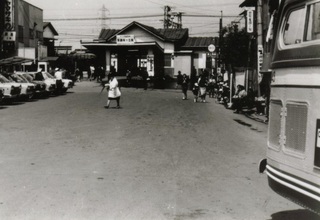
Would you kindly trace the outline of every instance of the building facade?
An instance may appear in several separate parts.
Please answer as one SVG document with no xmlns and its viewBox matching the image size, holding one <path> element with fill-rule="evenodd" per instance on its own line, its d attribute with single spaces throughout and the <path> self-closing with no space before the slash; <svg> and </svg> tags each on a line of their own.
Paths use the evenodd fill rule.
<svg viewBox="0 0 320 220">
<path fill-rule="evenodd" d="M 43 44 L 47 49 L 46 57 L 54 57 L 56 56 L 55 49 L 55 36 L 58 36 L 58 33 L 50 22 L 44 22 L 43 29 Z"/>
<path fill-rule="evenodd" d="M 106 29 L 101 30 L 99 39 L 89 42 L 82 42 L 82 46 L 88 48 L 92 53 L 96 54 L 101 66 L 105 68 L 106 72 L 115 71 L 120 75 L 124 75 L 128 69 L 134 74 L 138 72 L 142 69 L 146 70 L 150 76 L 165 75 L 176 76 L 179 71 L 190 76 L 193 65 L 197 69 L 212 68 L 211 56 L 207 56 L 208 52 L 208 46 L 214 43 L 214 38 L 206 38 L 206 40 L 201 40 L 190 39 L 188 29 L 157 29 L 134 21 L 120 30 Z M 209 66 L 207 60 L 210 59 Z"/>
<path fill-rule="evenodd" d="M 49 56 L 54 56 L 54 36 L 59 35 L 50 23 L 43 23 L 43 10 L 22 0 L 0 0 L 0 35 L 2 36 L 0 40 L 0 65 L 11 65 L 20 64 L 26 62 L 31 62 L 35 63 Z"/>
</svg>

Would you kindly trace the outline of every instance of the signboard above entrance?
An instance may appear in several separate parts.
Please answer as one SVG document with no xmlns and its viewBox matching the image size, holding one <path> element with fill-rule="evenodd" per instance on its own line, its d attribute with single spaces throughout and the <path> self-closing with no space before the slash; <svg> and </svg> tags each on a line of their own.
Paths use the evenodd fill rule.
<svg viewBox="0 0 320 220">
<path fill-rule="evenodd" d="M 116 38 L 117 44 L 133 44 L 135 43 L 135 39 L 134 35 L 117 35 Z"/>
</svg>

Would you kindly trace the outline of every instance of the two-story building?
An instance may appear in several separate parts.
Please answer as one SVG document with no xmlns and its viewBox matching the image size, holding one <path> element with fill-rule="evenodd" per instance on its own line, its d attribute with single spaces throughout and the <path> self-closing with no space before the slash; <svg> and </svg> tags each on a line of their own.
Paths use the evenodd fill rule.
<svg viewBox="0 0 320 220">
<path fill-rule="evenodd" d="M 1 50 L 0 57 L 0 65 L 13 66 L 13 65 L 28 62 L 36 63 L 44 58 L 49 57 L 54 55 L 54 36 L 59 35 L 50 23 L 43 23 L 43 10 L 23 0 L 2 0 L 0 3 L 0 36 L 3 36 L 0 41 L 0 46 Z"/>
</svg>

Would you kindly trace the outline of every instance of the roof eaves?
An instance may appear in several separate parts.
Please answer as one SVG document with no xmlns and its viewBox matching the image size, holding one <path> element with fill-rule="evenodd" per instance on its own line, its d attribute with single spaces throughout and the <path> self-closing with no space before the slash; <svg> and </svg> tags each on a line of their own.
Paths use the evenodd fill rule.
<svg viewBox="0 0 320 220">
<path fill-rule="evenodd" d="M 135 21 L 134 21 L 132 22 L 120 30 L 116 33 L 111 36 L 111 37 L 107 39 L 110 40 L 113 38 L 117 35 L 122 33 L 123 32 L 127 29 L 134 25 L 138 26 L 143 29 L 150 33 L 161 40 L 166 40 L 161 36 L 160 36 L 158 32 L 153 28 Z"/>
<path fill-rule="evenodd" d="M 55 29 L 51 23 L 52 22 L 44 22 L 43 29 L 46 29 L 44 28 L 49 27 L 55 36 L 58 36 L 59 35 L 57 31 Z"/>
</svg>

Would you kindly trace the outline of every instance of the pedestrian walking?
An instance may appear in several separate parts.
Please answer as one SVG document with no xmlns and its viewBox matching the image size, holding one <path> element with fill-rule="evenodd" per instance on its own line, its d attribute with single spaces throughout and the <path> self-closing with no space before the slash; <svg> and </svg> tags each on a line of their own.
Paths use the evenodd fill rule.
<svg viewBox="0 0 320 220">
<path fill-rule="evenodd" d="M 178 71 L 177 79 L 176 88 L 176 89 L 180 86 L 182 85 L 182 76 L 181 71 Z"/>
<path fill-rule="evenodd" d="M 195 82 L 197 82 L 197 71 L 193 65 L 190 77 L 190 90 L 192 90 Z"/>
<path fill-rule="evenodd" d="M 110 73 L 108 77 L 109 77 L 108 83 L 104 86 L 106 86 L 108 90 L 108 97 L 107 106 L 106 104 L 105 108 L 109 108 L 111 100 L 116 100 L 117 104 L 116 108 L 120 108 L 120 101 L 121 93 L 118 82 L 116 78 L 113 73 Z"/>
<path fill-rule="evenodd" d="M 131 86 L 132 73 L 131 72 L 128 68 L 126 74 L 126 76 L 127 86 Z"/>
<path fill-rule="evenodd" d="M 192 92 L 194 96 L 194 102 L 196 103 L 198 100 L 199 91 L 199 87 L 197 82 L 195 82 L 192 87 Z"/>
<path fill-rule="evenodd" d="M 102 82 L 102 80 L 104 77 L 104 71 L 102 66 L 99 66 L 97 70 L 97 82 Z"/>
<path fill-rule="evenodd" d="M 75 73 L 77 83 L 78 82 L 80 82 L 80 72 L 79 68 L 76 68 Z"/>
<path fill-rule="evenodd" d="M 210 75 L 208 83 L 208 90 L 209 98 L 214 98 L 215 91 L 214 93 L 214 91 L 216 82 L 213 75 Z"/>
<path fill-rule="evenodd" d="M 90 66 L 90 71 L 91 73 L 89 81 L 90 80 L 91 82 L 91 80 L 95 80 L 96 78 L 96 68 L 94 66 Z"/>
<path fill-rule="evenodd" d="M 148 86 L 148 79 L 149 75 L 146 69 L 144 68 L 142 69 L 141 70 L 141 74 L 143 81 L 143 86 L 144 90 L 147 90 Z"/>
<path fill-rule="evenodd" d="M 189 77 L 185 74 L 183 74 L 182 77 L 181 85 L 183 94 L 183 100 L 186 100 L 187 98 L 187 93 L 189 81 Z"/>
<path fill-rule="evenodd" d="M 198 81 L 199 89 L 199 95 L 201 99 L 201 101 L 205 103 L 206 101 L 206 94 L 207 90 L 206 92 L 207 84 L 207 79 L 205 75 L 206 74 L 201 73 L 203 74 L 200 74 Z"/>
</svg>

